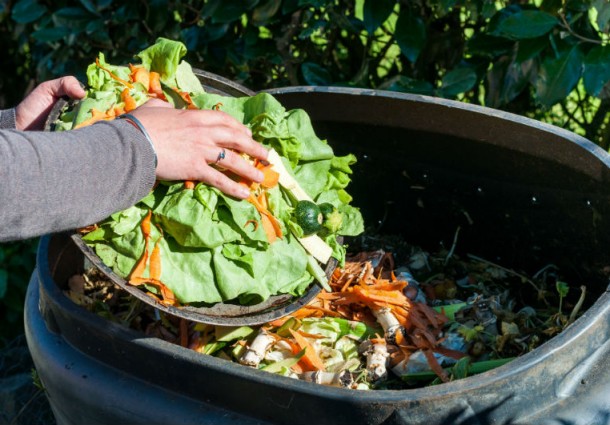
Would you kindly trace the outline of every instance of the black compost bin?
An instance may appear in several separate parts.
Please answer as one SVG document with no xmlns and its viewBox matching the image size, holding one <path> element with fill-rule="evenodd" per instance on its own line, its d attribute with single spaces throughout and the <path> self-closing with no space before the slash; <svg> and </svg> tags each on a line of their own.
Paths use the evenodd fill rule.
<svg viewBox="0 0 610 425">
<path fill-rule="evenodd" d="M 367 222 L 378 231 L 399 234 L 412 243 L 433 249 L 450 244 L 459 225 L 461 229 L 459 248 L 517 269 L 532 270 L 550 262 L 559 265 L 572 281 L 586 283 L 592 298 L 588 310 L 561 334 L 531 352 L 495 370 L 447 384 L 411 390 L 356 391 L 330 387 L 285 378 L 198 353 L 124 328 L 81 309 L 61 293 L 69 276 L 82 271 L 83 257 L 67 235 L 44 236 L 39 247 L 37 268 L 30 283 L 26 305 L 26 330 L 30 350 L 59 424 L 252 424 L 256 423 L 325 424 L 610 424 L 610 302 L 607 277 L 601 270 L 610 263 L 610 160 L 606 153 L 588 141 L 569 132 L 506 113 L 431 97 L 344 88 L 290 88 L 271 91 L 288 108 L 303 107 L 311 116 L 317 132 L 330 143 L 339 155 L 351 151 L 359 157 L 350 189 Z"/>
</svg>

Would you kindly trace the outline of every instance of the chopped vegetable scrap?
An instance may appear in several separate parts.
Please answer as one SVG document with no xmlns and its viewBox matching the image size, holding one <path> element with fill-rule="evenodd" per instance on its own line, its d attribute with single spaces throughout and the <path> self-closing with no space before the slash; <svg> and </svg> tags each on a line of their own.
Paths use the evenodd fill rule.
<svg viewBox="0 0 610 425">
<path fill-rule="evenodd" d="M 335 270 L 326 290 L 321 291 L 310 303 L 290 315 L 259 326 L 226 327 L 193 323 L 161 313 L 115 287 L 96 270 L 72 278 L 67 293 L 74 301 L 114 321 L 196 351 L 260 370 L 322 385 L 362 390 L 414 388 L 451 381 L 490 370 L 534 349 L 561 331 L 580 315 L 586 292 L 584 285 L 569 298 L 569 285 L 560 279 L 559 269 L 550 264 L 531 277 L 471 255 L 463 259 L 454 254 L 449 258 L 445 252 L 431 255 L 418 248 L 411 248 L 407 256 L 401 255 L 401 265 L 394 264 L 399 255 L 379 249 L 362 251 L 348 255 L 343 266 Z"/>
<path fill-rule="evenodd" d="M 175 182 L 159 181 L 149 195 L 129 209 L 114 214 L 95 226 L 81 230 L 82 238 L 115 273 L 166 304 L 199 306 L 227 302 L 249 305 L 258 303 L 278 294 L 303 295 L 314 282 L 327 285 L 321 265 L 327 264 L 331 257 L 343 264 L 346 248 L 339 241 L 341 237 L 358 235 L 365 229 L 359 209 L 350 205 L 351 197 L 346 190 L 356 158 L 352 155 L 337 157 L 327 142 L 317 137 L 307 114 L 302 110 L 287 110 L 271 95 L 262 93 L 249 97 L 236 98 L 206 92 L 190 65 L 182 59 L 187 52 L 183 43 L 162 38 L 136 56 L 142 63 L 123 66 L 108 64 L 103 53 L 87 68 L 88 88 L 86 97 L 64 111 L 55 124 L 56 131 L 72 129 L 115 118 L 140 106 L 152 98 L 164 99 L 177 108 L 223 110 L 251 129 L 254 138 L 270 149 L 269 161 L 260 161 L 244 156 L 265 175 L 262 182 L 240 181 L 251 190 L 247 201 L 234 199 L 203 183 L 194 181 Z M 303 195 L 313 202 L 332 206 L 328 225 L 323 221 L 314 232 L 298 220 L 294 211 Z"/>
</svg>

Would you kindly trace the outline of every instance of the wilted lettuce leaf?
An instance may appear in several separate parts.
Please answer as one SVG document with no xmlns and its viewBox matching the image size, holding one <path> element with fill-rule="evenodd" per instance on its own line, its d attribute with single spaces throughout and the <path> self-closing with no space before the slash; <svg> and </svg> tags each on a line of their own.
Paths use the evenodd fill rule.
<svg viewBox="0 0 610 425">
<path fill-rule="evenodd" d="M 181 60 L 187 52 L 186 47 L 182 43 L 161 37 L 157 39 L 156 43 L 150 46 L 135 56 L 141 59 L 142 64 L 150 71 L 154 71 L 159 73 L 163 82 L 175 86 L 176 71 Z"/>
<path fill-rule="evenodd" d="M 112 91 L 111 88 L 113 84 L 121 85 L 117 80 L 112 79 L 106 70 L 111 72 L 118 77 L 124 80 L 129 80 L 130 71 L 127 66 L 112 65 L 107 63 L 105 59 L 105 55 L 99 52 L 98 59 L 99 66 L 95 63 L 90 64 L 87 69 L 87 74 L 88 84 L 92 92 L 108 91 Z"/>
<path fill-rule="evenodd" d="M 127 278 L 144 252 L 145 242 L 140 226 L 144 217 L 152 210 L 149 254 L 157 243 L 161 254 L 161 281 L 170 288 L 181 303 L 213 303 L 236 300 L 243 304 L 257 303 L 273 295 L 284 293 L 302 295 L 314 279 L 306 269 L 309 256 L 295 236 L 303 233 L 292 216 L 294 200 L 278 186 L 267 191 L 269 209 L 279 221 L 284 236 L 273 243 L 269 243 L 257 210 L 251 203 L 234 199 L 207 185 L 200 183 L 193 189 L 184 189 L 183 182 L 159 182 L 154 190 L 135 206 L 117 213 L 100 223 L 98 229 L 84 237 L 106 264 L 122 277 Z M 318 138 L 307 113 L 298 109 L 288 111 L 270 94 L 262 93 L 249 97 L 230 97 L 204 92 L 189 64 L 181 60 L 187 51 L 181 43 L 161 38 L 157 43 L 137 55 L 147 69 L 160 73 L 166 85 L 189 93 L 195 105 L 201 109 L 221 109 L 250 128 L 255 139 L 268 147 L 274 148 L 283 158 L 284 164 L 311 197 L 318 202 L 330 202 L 344 215 L 342 225 L 337 234 L 321 235 L 333 249 L 333 256 L 343 265 L 346 248 L 337 242 L 337 235 L 357 235 L 364 228 L 359 210 L 349 205 L 351 198 L 344 188 L 349 184 L 354 155 L 336 157 L 327 142 Z M 74 124 L 90 117 L 91 109 L 105 110 L 119 100 L 123 85 L 94 63 L 88 70 L 90 90 L 76 113 L 70 112 Z M 125 80 L 129 80 L 129 67 L 108 65 L 100 53 L 99 64 Z M 146 91 L 136 84 L 134 88 L 137 102 L 145 102 Z M 69 121 L 63 116 L 62 124 Z"/>
</svg>

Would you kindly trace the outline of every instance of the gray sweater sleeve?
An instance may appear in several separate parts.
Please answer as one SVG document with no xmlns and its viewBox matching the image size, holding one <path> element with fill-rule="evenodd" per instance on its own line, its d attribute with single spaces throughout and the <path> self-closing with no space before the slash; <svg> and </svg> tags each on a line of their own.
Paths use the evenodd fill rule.
<svg viewBox="0 0 610 425">
<path fill-rule="evenodd" d="M 0 129 L 12 129 L 16 128 L 15 115 L 15 108 L 11 109 L 0 111 Z"/>
<path fill-rule="evenodd" d="M 23 132 L 15 130 L 0 130 L 0 225 L 0 241 L 20 239 L 81 227 L 98 222 L 113 213 L 133 205 L 149 193 L 155 183 L 154 153 L 150 144 L 139 130 L 123 119 L 110 122 L 101 122 L 81 129 L 63 132 Z M 3 110 L 0 114 L 0 127 L 10 121 L 10 113 Z M 12 118 L 14 128 L 14 112 Z"/>
</svg>

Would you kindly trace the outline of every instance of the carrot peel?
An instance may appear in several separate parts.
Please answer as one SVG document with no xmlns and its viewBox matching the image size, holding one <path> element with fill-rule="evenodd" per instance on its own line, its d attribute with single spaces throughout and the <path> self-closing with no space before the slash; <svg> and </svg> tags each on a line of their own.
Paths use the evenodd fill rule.
<svg viewBox="0 0 610 425">
<path fill-rule="evenodd" d="M 110 77 L 115 80 L 128 87 L 129 88 L 133 88 L 133 84 L 129 82 L 124 80 L 117 76 L 112 72 L 108 69 L 104 67 L 100 64 L 99 58 L 96 58 L 95 62 L 98 67 L 109 74 Z"/>
<path fill-rule="evenodd" d="M 301 363 L 304 369 L 311 370 L 319 370 L 324 371 L 325 369 L 324 364 L 315 351 L 313 347 L 307 340 L 307 339 L 298 332 L 291 329 L 289 329 L 290 332 L 300 348 L 305 350 L 305 352 L 299 363 Z"/>
</svg>

